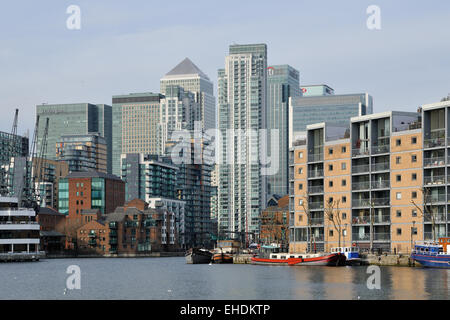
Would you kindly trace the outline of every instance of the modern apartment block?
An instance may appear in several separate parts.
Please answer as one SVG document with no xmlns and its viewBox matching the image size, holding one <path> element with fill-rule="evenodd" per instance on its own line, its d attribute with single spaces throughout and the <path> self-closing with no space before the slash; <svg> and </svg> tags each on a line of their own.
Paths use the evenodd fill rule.
<svg viewBox="0 0 450 320">
<path fill-rule="evenodd" d="M 39 158 L 33 158 L 33 167 L 36 169 L 33 171 L 34 181 L 40 197 L 40 207 L 50 207 L 56 209 L 58 208 L 59 180 L 67 176 L 69 172 L 69 165 L 67 162 L 54 160 L 50 160 Z"/>
<path fill-rule="evenodd" d="M 110 165 L 112 158 L 112 111 L 111 106 L 103 104 L 78 103 L 76 104 L 44 104 L 36 106 L 36 113 L 39 117 L 39 126 L 37 146 L 37 150 L 41 149 L 42 141 L 46 119 L 49 118 L 49 128 L 47 140 L 47 150 L 43 158 L 51 160 L 57 160 L 56 153 L 57 143 L 61 142 L 62 136 L 71 135 L 85 135 L 93 133 L 97 133 L 105 139 L 107 147 L 107 163 Z M 110 173 L 112 168 L 108 167 L 107 172 Z"/>
<path fill-rule="evenodd" d="M 112 124 L 114 128 L 112 138 L 112 171 L 114 175 L 121 176 L 121 155 L 129 153 L 159 154 L 161 149 L 160 142 L 160 102 L 165 96 L 155 93 L 133 93 L 126 95 L 116 95 L 112 97 Z"/>
<path fill-rule="evenodd" d="M 301 86 L 301 92 L 303 97 L 318 96 L 323 96 L 334 95 L 334 89 L 327 85 L 323 84 L 319 85 L 311 85 Z"/>
<path fill-rule="evenodd" d="M 13 135 L 9 133 L 3 132 L 0 131 L 0 165 L 10 164 L 10 158 L 20 156 L 28 156 L 29 150 L 29 141 L 28 137 L 25 137 L 17 135 Z"/>
<path fill-rule="evenodd" d="M 267 193 L 270 195 L 275 194 L 283 196 L 288 194 L 288 168 L 289 164 L 288 160 L 289 122 L 289 101 L 290 97 L 296 97 L 300 95 L 299 71 L 288 65 L 274 65 L 267 68 L 267 126 L 269 136 L 273 134 L 273 130 L 278 130 L 278 171 L 276 174 L 268 176 L 267 181 Z M 272 150 L 271 145 L 271 139 L 268 139 L 268 150 Z"/>
<path fill-rule="evenodd" d="M 218 149 L 220 161 L 219 168 L 218 207 L 219 205 L 218 219 L 219 237 L 224 234 L 228 236 L 246 241 L 254 240 L 260 230 L 260 212 L 266 204 L 267 192 L 266 176 L 261 175 L 261 168 L 259 150 L 262 140 L 259 134 L 253 135 L 249 134 L 250 130 L 257 132 L 261 129 L 266 129 L 267 91 L 267 44 L 250 44 L 246 45 L 230 45 L 229 54 L 225 59 L 225 69 L 218 69 L 218 127 L 222 136 L 222 144 Z M 226 132 L 234 129 L 233 136 Z"/>
<path fill-rule="evenodd" d="M 162 94 L 167 96 L 170 91 L 169 86 L 178 86 L 184 89 L 184 91 L 193 93 L 195 101 L 199 107 L 200 113 L 199 119 L 202 123 L 202 128 L 206 130 L 212 128 L 216 128 L 215 102 L 214 91 L 214 85 L 207 75 L 200 70 L 189 58 L 186 58 L 163 77 L 160 81 L 160 90 Z"/>
<path fill-rule="evenodd" d="M 93 134 L 83 135 L 62 135 L 56 146 L 56 159 L 67 162 L 69 166 L 69 171 L 73 172 L 76 171 L 97 171 L 107 173 L 108 169 L 108 154 L 107 143 L 105 139 L 97 133 Z"/>
<path fill-rule="evenodd" d="M 409 253 L 415 240 L 428 240 L 449 234 L 447 179 L 448 125 L 450 101 L 423 106 L 418 112 L 387 112 L 351 118 L 347 126 L 324 123 L 308 125 L 306 139 L 297 141 L 291 150 L 290 185 L 290 212 L 291 216 L 290 251 L 304 252 L 311 241 L 317 250 L 327 250 L 338 245 L 339 233 L 333 226 L 326 213 L 330 212 L 341 217 L 341 245 L 356 245 L 364 250 L 374 250 Z M 330 211 L 330 204 L 339 201 L 339 210 Z"/>
<path fill-rule="evenodd" d="M 344 94 L 340 95 L 330 94 L 315 95 L 315 94 L 309 96 L 305 95 L 301 97 L 294 97 L 290 99 L 289 126 L 289 145 L 292 146 L 292 142 L 305 135 L 307 125 L 322 122 L 332 122 L 346 126 L 351 117 L 367 115 L 373 113 L 373 98 L 365 92 L 360 94 Z"/>
</svg>

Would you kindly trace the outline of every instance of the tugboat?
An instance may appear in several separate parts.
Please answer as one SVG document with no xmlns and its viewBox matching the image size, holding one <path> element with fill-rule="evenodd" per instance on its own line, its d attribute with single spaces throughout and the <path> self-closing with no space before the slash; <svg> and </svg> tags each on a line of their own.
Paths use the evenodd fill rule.
<svg viewBox="0 0 450 320">
<path fill-rule="evenodd" d="M 439 242 L 433 241 L 416 241 L 414 248 L 412 251 L 411 258 L 412 259 L 420 264 L 425 267 L 440 268 L 450 268 L 450 238 L 440 238 Z"/>
<path fill-rule="evenodd" d="M 217 244 L 217 247 L 214 252 L 213 257 L 213 263 L 233 263 L 233 256 L 238 253 L 240 246 L 241 245 L 239 241 L 233 240 L 219 240 Z"/>
<path fill-rule="evenodd" d="M 187 251 L 185 255 L 187 265 L 188 264 L 209 264 L 211 261 L 213 255 L 210 251 L 206 249 L 196 248 L 192 248 Z"/>
<path fill-rule="evenodd" d="M 233 255 L 229 253 L 224 253 L 222 248 L 221 247 L 219 251 L 217 248 L 214 254 L 212 259 L 213 263 L 223 264 L 226 263 L 233 263 Z"/>
<path fill-rule="evenodd" d="M 359 248 L 354 246 L 350 247 L 337 247 L 331 248 L 331 253 L 339 253 L 344 255 L 346 259 L 345 260 L 345 265 L 353 266 L 357 265 L 361 265 L 362 260 L 361 259 L 359 255 Z"/>
</svg>

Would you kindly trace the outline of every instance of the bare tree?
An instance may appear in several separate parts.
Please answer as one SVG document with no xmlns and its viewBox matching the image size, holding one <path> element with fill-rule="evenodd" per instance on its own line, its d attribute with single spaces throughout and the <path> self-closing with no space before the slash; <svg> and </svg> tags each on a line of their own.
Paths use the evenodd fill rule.
<svg viewBox="0 0 450 320">
<path fill-rule="evenodd" d="M 423 198 L 423 207 L 419 206 L 414 200 L 411 200 L 411 202 L 417 209 L 420 213 L 420 217 L 424 219 L 425 221 L 427 220 L 431 221 L 432 225 L 432 238 L 435 242 L 436 240 L 436 223 L 438 210 L 433 210 L 435 209 L 433 205 L 433 199 L 429 188 L 425 188 L 423 186 L 420 190 L 422 194 Z M 429 205 L 426 204 L 429 203 Z"/>
<path fill-rule="evenodd" d="M 338 233 L 338 247 L 340 247 L 341 243 L 341 238 L 343 226 L 342 225 L 342 213 L 339 207 L 340 202 L 339 198 L 338 200 L 332 201 L 328 201 L 326 207 L 324 211 L 325 213 L 325 217 L 331 222 L 332 222 L 334 230 Z"/>
<path fill-rule="evenodd" d="M 311 212 L 309 206 L 309 195 L 307 191 L 304 197 L 303 196 L 303 201 L 301 205 L 307 217 L 308 234 L 309 240 L 308 238 L 310 253 L 312 250 L 312 222 L 311 224 L 312 217 Z"/>
<path fill-rule="evenodd" d="M 370 201 L 370 209 L 369 213 L 370 227 L 370 252 L 373 253 L 374 249 L 374 244 L 373 246 L 374 238 L 374 230 L 375 212 L 375 203 L 373 199 L 371 200 Z"/>
</svg>

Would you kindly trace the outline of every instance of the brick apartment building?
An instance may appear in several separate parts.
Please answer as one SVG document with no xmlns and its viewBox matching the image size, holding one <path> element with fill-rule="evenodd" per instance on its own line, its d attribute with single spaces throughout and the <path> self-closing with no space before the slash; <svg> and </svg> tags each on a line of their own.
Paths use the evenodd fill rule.
<svg viewBox="0 0 450 320">
<path fill-rule="evenodd" d="M 276 243 L 283 247 L 287 247 L 289 242 L 289 195 L 280 198 L 274 196 L 268 201 L 268 206 L 261 214 L 261 228 L 260 239 L 261 243 L 268 244 Z"/>
</svg>

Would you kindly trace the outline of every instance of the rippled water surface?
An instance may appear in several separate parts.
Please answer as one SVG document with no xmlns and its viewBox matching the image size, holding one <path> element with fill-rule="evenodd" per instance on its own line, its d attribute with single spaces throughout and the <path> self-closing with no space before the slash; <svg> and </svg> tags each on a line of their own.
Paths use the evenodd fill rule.
<svg viewBox="0 0 450 320">
<path fill-rule="evenodd" d="M 239 265 L 188 265 L 183 258 L 124 258 L 114 259 L 102 258 L 80 259 L 48 259 L 37 262 L 0 264 L 0 299 L 203 299 L 259 299 L 391 299 L 449 299 L 450 287 L 450 270 L 397 267 L 381 267 L 381 289 L 368 290 L 367 281 L 370 276 L 367 272 L 367 267 L 333 267 L 303 266 L 295 267 Z M 69 265 L 78 265 L 81 271 L 81 290 L 66 290 L 66 281 L 69 276 L 66 272 Z"/>
</svg>

